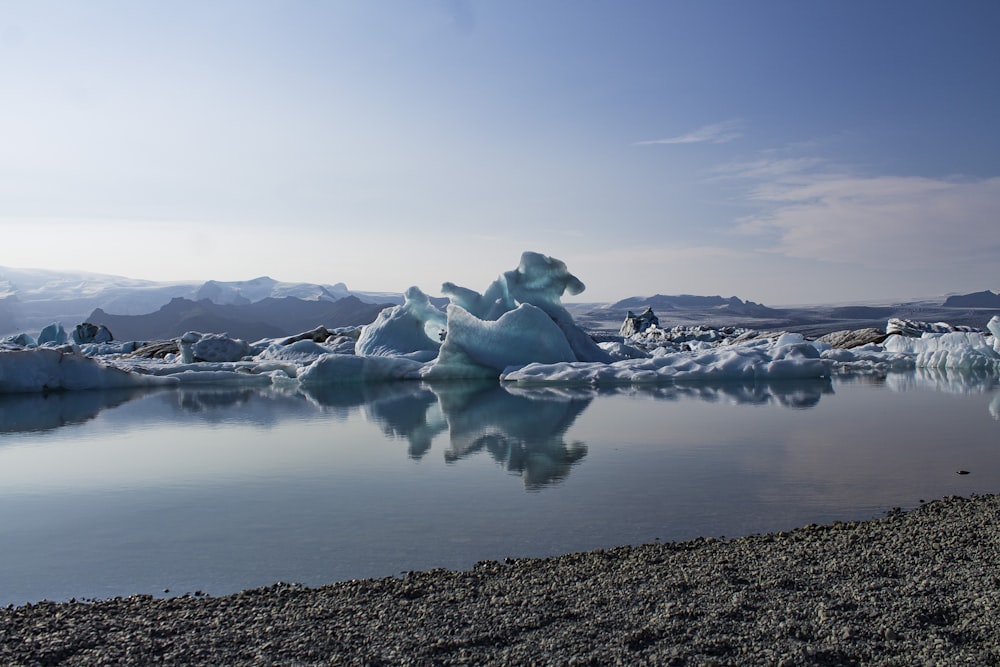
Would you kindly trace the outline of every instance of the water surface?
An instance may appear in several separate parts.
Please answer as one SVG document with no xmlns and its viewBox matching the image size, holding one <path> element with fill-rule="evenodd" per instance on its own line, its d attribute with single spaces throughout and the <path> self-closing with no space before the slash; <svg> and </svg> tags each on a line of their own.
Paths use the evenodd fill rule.
<svg viewBox="0 0 1000 667">
<path fill-rule="evenodd" d="M 870 518 L 935 497 L 1000 492 L 998 445 L 1000 397 L 992 377 L 919 372 L 874 379 L 746 384 L 732 383 L 607 390 L 576 388 L 523 390 L 492 384 L 390 384 L 340 387 L 310 392 L 253 388 L 209 388 L 143 392 L 90 392 L 0 397 L 0 604 L 147 593 L 225 593 L 284 580 L 315 584 L 439 567 L 470 568 L 477 560 L 548 555 L 625 544 L 792 529 L 810 522 Z"/>
</svg>

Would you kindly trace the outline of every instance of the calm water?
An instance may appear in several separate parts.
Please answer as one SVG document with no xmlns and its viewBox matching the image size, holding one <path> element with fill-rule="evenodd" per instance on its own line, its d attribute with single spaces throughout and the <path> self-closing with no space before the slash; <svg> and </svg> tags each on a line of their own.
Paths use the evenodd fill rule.
<svg viewBox="0 0 1000 667">
<path fill-rule="evenodd" d="M 495 384 L 430 386 L 414 383 L 342 388 L 308 394 L 256 389 L 211 389 L 0 397 L 0 604 L 147 593 L 229 592 L 285 580 L 313 584 L 438 567 L 469 568 L 478 560 L 554 554 L 624 544 L 791 529 L 811 522 L 870 518 L 943 495 L 1000 492 L 1000 396 L 995 378 L 921 373 L 866 379 L 759 385 L 725 384 L 605 391 L 574 389 L 507 390 Z"/>
</svg>

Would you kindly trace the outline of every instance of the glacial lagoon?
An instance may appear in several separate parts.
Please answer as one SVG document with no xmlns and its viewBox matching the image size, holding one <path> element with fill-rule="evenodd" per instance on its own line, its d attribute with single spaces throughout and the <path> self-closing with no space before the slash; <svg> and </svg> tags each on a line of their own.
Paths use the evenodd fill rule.
<svg viewBox="0 0 1000 667">
<path fill-rule="evenodd" d="M 1000 395 L 994 375 L 918 369 L 910 372 L 804 381 L 698 383 L 598 389 L 583 387 L 518 388 L 493 382 L 424 384 L 416 381 L 285 390 L 275 387 L 185 387 L 153 391 L 73 392 L 0 396 L 0 604 L 130 595 L 224 594 L 281 581 L 316 585 L 354 578 L 392 576 L 435 567 L 466 569 L 481 560 L 546 556 L 618 545 L 789 530 L 811 523 L 871 518 L 936 497 L 1000 492 Z"/>
</svg>

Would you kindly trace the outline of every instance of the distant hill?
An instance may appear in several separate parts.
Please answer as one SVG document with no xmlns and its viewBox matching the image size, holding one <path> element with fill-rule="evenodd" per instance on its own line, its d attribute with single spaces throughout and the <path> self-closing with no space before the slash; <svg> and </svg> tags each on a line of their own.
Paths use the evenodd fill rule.
<svg viewBox="0 0 1000 667">
<path fill-rule="evenodd" d="M 17 299 L 15 295 L 11 295 L 6 297 L 0 298 L 0 332 L 8 331 L 12 332 L 17 330 L 19 326 L 19 317 L 17 311 Z"/>
<path fill-rule="evenodd" d="M 149 341 L 176 338 L 188 331 L 212 333 L 225 333 L 248 341 L 293 335 L 322 325 L 328 328 L 368 324 L 373 321 L 381 310 L 392 304 L 368 304 L 352 295 L 332 302 L 300 299 L 295 297 L 269 298 L 247 304 L 217 304 L 205 299 L 197 301 L 179 297 L 172 300 L 154 313 L 130 316 L 109 314 L 99 308 L 93 311 L 86 321 L 107 326 L 117 340 Z"/>
<path fill-rule="evenodd" d="M 353 296 L 368 304 L 402 303 L 402 294 L 350 291 L 343 283 L 327 284 L 284 282 L 265 276 L 243 281 L 193 281 L 159 282 L 86 272 L 0 267 L 0 337 L 21 332 L 36 333 L 43 327 L 56 321 L 69 328 L 84 321 L 97 309 L 108 315 L 141 315 L 152 314 L 176 297 L 196 302 L 204 300 L 221 305 L 248 305 L 265 299 L 293 297 L 303 300 L 331 303 Z"/>
<path fill-rule="evenodd" d="M 831 319 L 854 320 L 878 320 L 883 321 L 896 316 L 900 310 L 900 306 L 840 306 L 826 308 L 825 315 Z"/>
<path fill-rule="evenodd" d="M 778 315 L 782 312 L 751 301 L 744 301 L 735 296 L 727 298 L 718 296 L 674 295 L 657 294 L 649 297 L 634 296 L 619 301 L 606 308 L 613 310 L 640 310 L 650 306 L 656 313 L 673 311 L 711 309 L 751 317 L 773 317 Z"/>
<path fill-rule="evenodd" d="M 1000 308 L 1000 295 L 989 290 L 966 294 L 949 296 L 945 301 L 943 307 L 968 308 Z"/>
</svg>

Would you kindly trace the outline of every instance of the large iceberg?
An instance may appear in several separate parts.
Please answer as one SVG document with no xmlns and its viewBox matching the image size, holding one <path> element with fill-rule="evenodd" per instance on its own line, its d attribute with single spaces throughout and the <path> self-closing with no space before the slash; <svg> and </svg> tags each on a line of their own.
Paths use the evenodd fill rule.
<svg viewBox="0 0 1000 667">
<path fill-rule="evenodd" d="M 484 378 L 519 386 L 675 385 L 679 383 L 727 381 L 747 383 L 828 378 L 835 374 L 887 374 L 898 370 L 929 369 L 967 370 L 996 379 L 1000 372 L 1000 317 L 992 318 L 984 331 L 933 324 L 889 322 L 884 336 L 872 331 L 809 340 L 796 333 L 701 327 L 639 327 L 619 340 L 599 343 L 577 325 L 561 301 L 564 294 L 579 295 L 585 286 L 561 261 L 535 252 L 524 252 L 517 267 L 498 276 L 482 293 L 447 282 L 441 289 L 451 302 L 443 309 L 416 286 L 408 290 L 403 304 L 383 310 L 373 323 L 361 328 L 329 330 L 322 326 L 295 336 L 249 343 L 220 333 L 189 332 L 178 339 L 141 345 L 135 341 L 103 340 L 80 344 L 91 336 L 68 338 L 61 324 L 53 323 L 35 337 L 24 334 L 0 340 L 0 393 L 37 392 L 196 384 L 230 384 L 300 386 L 311 391 L 363 383 Z"/>
<path fill-rule="evenodd" d="M 419 361 L 429 361 L 436 357 L 447 326 L 445 314 L 432 304 L 426 294 L 414 286 L 406 291 L 404 304 L 382 310 L 372 324 L 363 327 L 355 347 L 356 354 L 367 356 L 403 357 Z"/>
<path fill-rule="evenodd" d="M 977 333 L 955 331 L 948 333 L 923 333 L 918 339 L 899 335 L 889 336 L 884 343 L 884 350 L 912 356 L 916 366 L 927 368 L 964 368 L 975 369 L 996 367 L 1000 362 L 1000 339 L 996 332 L 992 337 L 992 341 Z M 990 330 L 1000 328 L 1000 321 L 995 316 L 990 323 Z"/>
<path fill-rule="evenodd" d="M 560 301 L 563 293 L 578 294 L 584 290 L 584 283 L 570 273 L 562 261 L 534 252 L 523 252 L 517 268 L 502 274 L 482 293 L 446 282 L 441 290 L 452 301 L 444 312 L 434 307 L 417 287 L 407 290 L 405 304 L 382 311 L 376 321 L 363 329 L 355 352 L 361 355 L 396 356 L 432 361 L 423 374 L 429 378 L 498 377 L 506 369 L 533 363 L 580 362 L 611 362 L 611 357 L 578 326 Z"/>
</svg>

